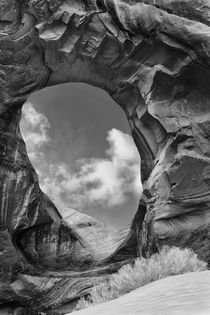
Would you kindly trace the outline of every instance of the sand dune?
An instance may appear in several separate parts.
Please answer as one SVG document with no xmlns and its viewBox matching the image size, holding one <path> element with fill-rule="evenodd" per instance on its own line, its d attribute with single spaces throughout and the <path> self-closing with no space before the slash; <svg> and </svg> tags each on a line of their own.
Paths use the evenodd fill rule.
<svg viewBox="0 0 210 315">
<path fill-rule="evenodd" d="M 201 272 L 196 272 L 183 275 L 174 276 L 150 283 L 150 284 L 135 290 L 117 299 L 86 309 L 76 312 L 71 313 L 71 315 L 140 315 L 170 315 L 174 314 L 181 315 L 210 315 L 210 271 L 205 271 Z"/>
</svg>

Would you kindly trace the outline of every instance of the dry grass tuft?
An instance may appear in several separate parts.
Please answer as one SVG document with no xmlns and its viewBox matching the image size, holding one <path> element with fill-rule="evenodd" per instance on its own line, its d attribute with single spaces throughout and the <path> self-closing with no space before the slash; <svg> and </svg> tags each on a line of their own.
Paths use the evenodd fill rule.
<svg viewBox="0 0 210 315">
<path fill-rule="evenodd" d="M 87 299 L 83 298 L 77 303 L 76 310 L 82 309 L 102 303 L 116 298 L 153 281 L 170 276 L 197 271 L 203 271 L 207 269 L 207 264 L 204 262 L 198 259 L 197 255 L 190 249 L 181 249 L 174 247 L 170 248 L 166 246 L 162 249 L 160 253 L 154 255 L 147 259 L 142 258 L 137 259 L 133 265 L 129 264 L 124 266 L 115 274 L 111 275 L 108 281 L 102 284 L 93 287 L 91 292 Z"/>
</svg>

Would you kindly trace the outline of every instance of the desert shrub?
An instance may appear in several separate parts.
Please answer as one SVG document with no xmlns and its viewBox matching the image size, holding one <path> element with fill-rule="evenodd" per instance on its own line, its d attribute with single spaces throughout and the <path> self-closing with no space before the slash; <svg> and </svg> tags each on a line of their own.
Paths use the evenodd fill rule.
<svg viewBox="0 0 210 315">
<path fill-rule="evenodd" d="M 141 258 L 135 260 L 134 264 L 129 264 L 124 266 L 115 274 L 111 275 L 108 281 L 96 286 L 92 288 L 90 295 L 86 299 L 83 298 L 77 303 L 76 310 L 82 309 L 102 303 L 116 298 L 131 291 L 147 284 L 153 281 L 170 276 L 182 274 L 197 271 L 203 271 L 207 269 L 207 264 L 204 262 L 198 259 L 197 255 L 190 249 L 180 249 L 176 247 L 170 248 L 166 246 L 159 253 L 154 255 L 147 259 Z"/>
</svg>

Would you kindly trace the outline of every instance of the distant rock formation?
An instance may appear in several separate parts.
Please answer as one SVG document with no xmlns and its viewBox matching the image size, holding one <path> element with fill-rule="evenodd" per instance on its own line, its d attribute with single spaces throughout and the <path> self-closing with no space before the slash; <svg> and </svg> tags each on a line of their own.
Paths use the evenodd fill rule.
<svg viewBox="0 0 210 315">
<path fill-rule="evenodd" d="M 2 314 L 6 314 L 6 308 L 33 314 L 46 310 L 58 309 L 62 305 L 72 305 L 76 298 L 87 293 L 91 285 L 103 280 L 107 273 L 116 270 L 120 265 L 137 256 L 148 256 L 157 251 L 165 244 L 191 248 L 204 260 L 210 262 L 210 122 L 209 100 L 210 96 L 210 5 L 208 0 L 158 0 L 154 1 L 126 0 L 0 0 L 0 224 L 0 303 L 4 309 Z M 82 235 L 64 221 L 53 203 L 39 188 L 38 178 L 28 158 L 26 148 L 19 129 L 22 105 L 30 94 L 47 86 L 60 84 L 65 82 L 84 82 L 104 88 L 124 111 L 129 122 L 134 140 L 141 156 L 141 172 L 144 189 L 137 212 L 127 236 L 111 254 L 103 258 L 97 257 Z M 105 240 L 102 246 L 107 247 Z"/>
<path fill-rule="evenodd" d="M 87 245 L 92 252 L 94 256 L 97 260 L 101 259 L 105 259 L 115 252 L 120 244 L 126 237 L 129 231 L 129 227 L 127 228 L 118 229 L 101 222 L 94 218 L 90 216 L 77 211 L 73 209 L 68 209 L 68 216 L 64 217 L 64 219 L 77 233 L 81 238 Z"/>
</svg>

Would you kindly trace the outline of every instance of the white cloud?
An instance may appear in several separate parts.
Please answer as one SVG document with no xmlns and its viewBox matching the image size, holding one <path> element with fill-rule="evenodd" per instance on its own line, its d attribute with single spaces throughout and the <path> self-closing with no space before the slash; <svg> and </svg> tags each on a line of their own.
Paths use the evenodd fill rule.
<svg viewBox="0 0 210 315">
<path fill-rule="evenodd" d="M 50 139 L 47 134 L 48 130 L 50 127 L 50 125 L 46 117 L 41 113 L 36 110 L 30 102 L 26 102 L 28 103 L 23 106 L 22 112 L 21 129 L 23 136 L 24 134 L 24 139 L 27 145 L 27 149 L 28 151 L 29 157 L 33 160 L 37 159 L 42 153 L 41 149 L 43 149 L 43 147 L 49 143 Z"/>
<path fill-rule="evenodd" d="M 88 158 L 78 160 L 79 172 L 73 171 L 70 166 L 64 163 L 54 163 L 50 162 L 47 153 L 46 147 L 51 141 L 47 133 L 50 125 L 46 117 L 40 113 L 30 103 L 24 106 L 21 128 L 33 166 L 34 165 L 39 176 L 40 185 L 43 190 L 55 203 L 61 212 L 64 212 L 65 208 L 74 208 L 80 210 L 91 207 L 91 205 L 103 205 L 103 207 L 111 207 L 123 204 L 131 194 L 139 196 L 142 189 L 140 182 L 140 164 L 138 152 L 130 135 L 114 128 L 108 131 L 107 138 L 108 148 L 105 153 L 107 158 Z"/>
</svg>

